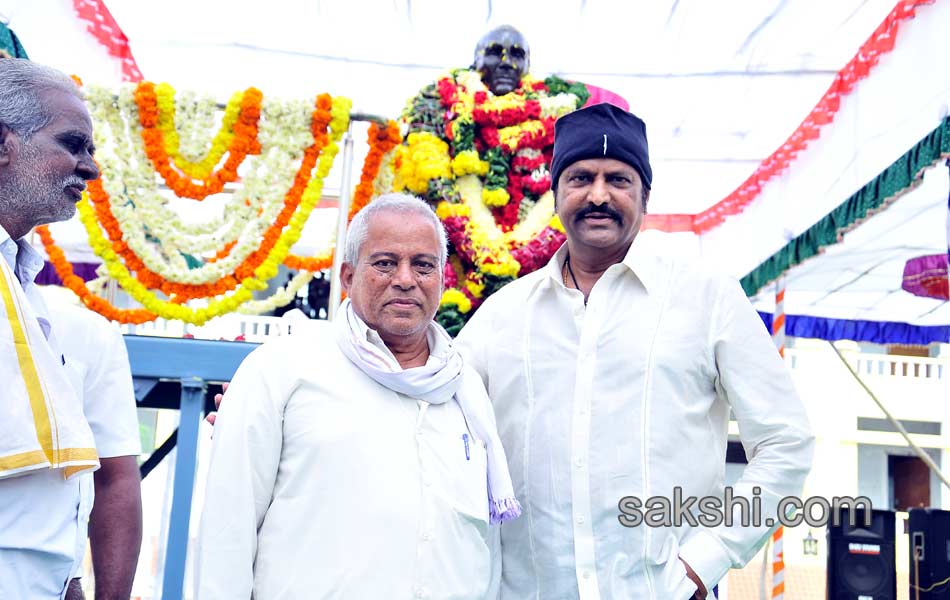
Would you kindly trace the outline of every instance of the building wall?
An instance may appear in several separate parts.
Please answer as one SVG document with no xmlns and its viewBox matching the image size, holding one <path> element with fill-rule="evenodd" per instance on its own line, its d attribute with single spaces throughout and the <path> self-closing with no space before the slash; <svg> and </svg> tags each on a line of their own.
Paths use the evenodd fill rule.
<svg viewBox="0 0 950 600">
<path fill-rule="evenodd" d="M 805 485 L 803 497 L 821 496 L 830 500 L 836 496 L 868 496 L 875 508 L 890 509 L 891 493 L 888 488 L 888 455 L 916 455 L 898 432 L 858 430 L 858 417 L 881 419 L 886 416 L 842 363 L 826 341 L 796 339 L 790 341 L 786 354 L 786 362 L 808 413 L 816 439 L 814 465 Z M 838 342 L 838 346 L 853 366 L 861 369 L 860 377 L 897 420 L 940 423 L 940 435 L 910 433 L 911 439 L 931 456 L 937 464 L 950 466 L 950 344 L 935 345 L 930 348 L 930 358 L 899 357 L 887 354 L 885 347 Z M 783 548 L 786 567 L 786 599 L 823 597 L 827 545 L 825 528 L 804 525 L 784 530 Z M 758 599 L 762 568 L 761 553 L 744 569 L 731 572 L 727 586 L 729 600 Z M 905 513 L 898 513 L 895 539 L 900 598 L 908 598 L 909 547 L 904 529 Z M 930 489 L 932 506 L 950 510 L 950 490 L 944 490 L 938 476 L 932 473 Z M 809 533 L 818 540 L 818 556 L 804 555 L 802 542 Z M 730 433 L 739 434 L 734 422 Z M 770 590 L 771 572 L 766 577 Z"/>
</svg>

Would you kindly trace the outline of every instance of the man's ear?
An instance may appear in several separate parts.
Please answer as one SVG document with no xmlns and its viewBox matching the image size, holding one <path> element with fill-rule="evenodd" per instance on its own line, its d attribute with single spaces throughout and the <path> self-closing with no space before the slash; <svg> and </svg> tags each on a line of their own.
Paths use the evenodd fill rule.
<svg viewBox="0 0 950 600">
<path fill-rule="evenodd" d="M 340 281 L 344 292 L 349 296 L 350 290 L 355 272 L 352 266 L 345 262 L 341 264 L 340 271 Z"/>
<path fill-rule="evenodd" d="M 8 166 L 11 160 L 14 146 L 17 137 L 7 124 L 0 122 L 0 167 Z"/>
</svg>

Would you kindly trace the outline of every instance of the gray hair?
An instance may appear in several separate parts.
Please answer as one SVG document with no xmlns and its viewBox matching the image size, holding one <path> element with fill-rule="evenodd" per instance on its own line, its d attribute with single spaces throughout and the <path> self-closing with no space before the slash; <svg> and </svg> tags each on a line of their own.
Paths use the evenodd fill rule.
<svg viewBox="0 0 950 600">
<path fill-rule="evenodd" d="M 444 268 L 447 258 L 447 234 L 439 218 L 428 204 L 417 197 L 404 193 L 389 193 L 380 196 L 368 204 L 355 215 L 349 226 L 346 239 L 343 262 L 353 266 L 357 265 L 361 247 L 368 237 L 368 227 L 371 218 L 378 213 L 385 212 L 391 212 L 415 214 L 422 216 L 429 220 L 435 228 L 439 238 L 439 254 L 438 258 L 440 273 Z"/>
<path fill-rule="evenodd" d="M 0 122 L 6 125 L 24 141 L 29 141 L 33 134 L 47 126 L 52 120 L 54 116 L 43 99 L 43 92 L 50 90 L 61 90 L 80 98 L 83 97 L 77 86 L 70 77 L 55 69 L 23 59 L 14 59 L 0 59 Z"/>
</svg>

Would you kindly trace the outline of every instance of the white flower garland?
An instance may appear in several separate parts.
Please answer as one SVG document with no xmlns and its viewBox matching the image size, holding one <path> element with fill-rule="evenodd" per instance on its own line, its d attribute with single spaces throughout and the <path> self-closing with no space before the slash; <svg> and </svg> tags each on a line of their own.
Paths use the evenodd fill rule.
<svg viewBox="0 0 950 600">
<path fill-rule="evenodd" d="M 314 273 L 307 271 L 301 271 L 295 275 L 287 285 L 278 290 L 267 299 L 261 300 L 250 301 L 241 306 L 238 311 L 243 314 L 256 315 L 271 312 L 277 308 L 284 306 L 292 302 L 302 288 L 310 283 L 314 277 Z"/>
<path fill-rule="evenodd" d="M 259 127 L 259 138 L 262 148 L 261 156 L 248 157 L 247 172 L 243 176 L 243 187 L 233 194 L 222 218 L 202 227 L 202 235 L 189 235 L 177 214 L 167 207 L 166 200 L 157 190 L 156 177 L 141 142 L 141 130 L 132 88 L 127 87 L 120 91 L 118 102 L 114 104 L 110 93 L 106 103 L 99 91 L 89 94 L 98 122 L 108 122 L 117 146 L 115 154 L 101 159 L 103 170 L 114 175 L 104 178 L 104 186 L 109 194 L 113 213 L 119 222 L 125 241 L 149 269 L 170 281 L 189 284 L 198 284 L 214 282 L 229 274 L 259 247 L 263 232 L 273 223 L 284 204 L 284 193 L 275 194 L 274 190 L 288 190 L 305 150 L 313 141 L 309 129 L 312 108 L 306 103 L 264 100 Z M 189 270 L 181 252 L 194 254 L 215 250 L 237 239 L 237 244 L 224 259 Z M 105 137 L 105 128 L 97 127 L 98 137 Z M 159 240 L 159 245 L 146 238 L 146 230 L 148 237 Z M 104 139 L 96 143 L 108 146 Z"/>
</svg>

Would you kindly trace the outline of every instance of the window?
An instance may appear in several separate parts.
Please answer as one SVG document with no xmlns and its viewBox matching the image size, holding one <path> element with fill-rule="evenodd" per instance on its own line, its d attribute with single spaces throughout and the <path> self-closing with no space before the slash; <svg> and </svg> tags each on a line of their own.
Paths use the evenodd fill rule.
<svg viewBox="0 0 950 600">
<path fill-rule="evenodd" d="M 896 511 L 906 511 L 911 508 L 931 506 L 930 487 L 930 472 L 928 466 L 917 456 L 902 456 L 888 455 L 888 477 L 891 505 Z"/>
</svg>

